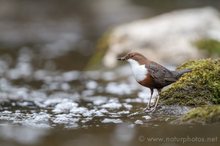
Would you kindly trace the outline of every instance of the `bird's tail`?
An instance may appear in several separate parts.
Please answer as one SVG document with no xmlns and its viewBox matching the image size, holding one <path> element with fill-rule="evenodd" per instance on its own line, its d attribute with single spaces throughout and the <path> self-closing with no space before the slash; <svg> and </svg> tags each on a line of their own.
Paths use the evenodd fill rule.
<svg viewBox="0 0 220 146">
<path fill-rule="evenodd" d="M 190 69 L 186 69 L 178 71 L 177 78 L 180 78 L 183 74 L 193 71 Z"/>
</svg>

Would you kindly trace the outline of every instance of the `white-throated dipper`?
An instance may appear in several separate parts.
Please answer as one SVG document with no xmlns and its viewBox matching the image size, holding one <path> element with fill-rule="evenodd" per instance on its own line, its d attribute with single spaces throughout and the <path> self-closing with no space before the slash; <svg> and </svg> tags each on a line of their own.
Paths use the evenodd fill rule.
<svg viewBox="0 0 220 146">
<path fill-rule="evenodd" d="M 192 70 L 188 69 L 177 71 L 171 71 L 161 65 L 146 58 L 146 57 L 139 53 L 135 52 L 132 52 L 120 58 L 118 58 L 118 60 L 127 61 L 129 62 L 134 76 L 137 82 L 143 86 L 149 88 L 151 92 L 151 95 L 147 106 L 148 107 L 144 109 L 147 110 L 153 111 L 156 109 L 159 99 L 161 89 L 166 86 L 177 81 L 182 75 L 188 72 L 192 72 L 190 71 Z M 152 110 L 150 105 L 152 96 L 155 88 L 156 89 L 157 89 L 159 95 L 157 97 L 156 102 L 155 100 Z"/>
</svg>

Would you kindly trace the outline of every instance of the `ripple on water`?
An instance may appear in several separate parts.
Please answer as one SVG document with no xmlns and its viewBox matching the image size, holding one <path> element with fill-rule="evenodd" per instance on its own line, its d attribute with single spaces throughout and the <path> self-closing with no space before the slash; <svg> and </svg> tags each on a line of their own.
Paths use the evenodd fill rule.
<svg viewBox="0 0 220 146">
<path fill-rule="evenodd" d="M 52 72 L 44 70 L 38 70 L 32 74 L 29 74 L 29 82 L 36 81 L 41 81 L 38 87 L 32 87 L 32 84 L 24 84 L 22 75 L 15 75 L 17 80 L 19 78 L 23 82 L 18 86 L 12 82 L 15 79 L 2 77 L 0 80 L 1 93 L 0 91 L 0 123 L 7 121 L 11 123 L 24 125 L 32 127 L 43 128 L 49 128 L 59 126 L 66 128 L 72 128 L 103 125 L 111 123 L 114 124 L 118 124 L 123 122 L 127 122 L 133 124 L 143 124 L 151 119 L 151 117 L 147 115 L 134 118 L 127 117 L 131 114 L 138 111 L 143 108 L 148 100 L 149 91 L 141 87 L 132 79 L 122 79 L 118 82 L 111 82 L 112 78 L 114 80 L 123 76 L 120 70 L 104 72 L 100 71 L 78 72 L 80 71 L 56 72 Z M 184 108 L 173 114 L 180 114 L 188 110 Z M 128 95 L 136 93 L 138 94 L 134 97 L 130 97 Z M 18 71 L 21 69 L 13 68 Z"/>
</svg>

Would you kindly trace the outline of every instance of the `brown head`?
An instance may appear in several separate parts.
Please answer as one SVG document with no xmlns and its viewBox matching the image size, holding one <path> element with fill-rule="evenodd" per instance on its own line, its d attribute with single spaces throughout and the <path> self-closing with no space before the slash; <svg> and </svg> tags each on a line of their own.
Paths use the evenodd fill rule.
<svg viewBox="0 0 220 146">
<path fill-rule="evenodd" d="M 128 61 L 130 59 L 137 61 L 139 64 L 142 64 L 146 62 L 147 60 L 147 58 L 141 54 L 137 52 L 132 52 L 130 53 L 129 53 L 126 55 L 122 57 L 118 58 L 118 60 L 124 61 Z"/>
</svg>

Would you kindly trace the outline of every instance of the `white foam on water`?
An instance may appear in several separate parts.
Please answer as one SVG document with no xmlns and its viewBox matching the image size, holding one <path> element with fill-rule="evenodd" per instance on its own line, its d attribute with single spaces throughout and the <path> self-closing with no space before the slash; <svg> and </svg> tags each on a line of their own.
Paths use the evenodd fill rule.
<svg viewBox="0 0 220 146">
<path fill-rule="evenodd" d="M 127 103 L 123 103 L 123 105 L 126 109 L 130 110 L 133 106 L 132 105 Z"/>
<path fill-rule="evenodd" d="M 24 125 L 32 127 L 41 128 L 49 128 L 51 127 L 49 123 L 50 115 L 44 112 L 39 112 L 41 113 L 35 113 L 26 115 L 26 119 L 22 122 L 21 120 L 20 123 L 21 121 L 23 125 Z M 19 124 L 19 120 L 18 122 Z"/>
<path fill-rule="evenodd" d="M 104 123 L 115 123 L 116 124 L 124 122 L 120 119 L 112 119 L 106 118 L 101 122 Z"/>
<path fill-rule="evenodd" d="M 68 113 L 72 110 L 78 107 L 78 104 L 74 102 L 71 102 L 67 100 L 67 101 L 62 102 L 56 105 L 54 109 L 52 111 L 55 113 Z"/>
<path fill-rule="evenodd" d="M 68 71 L 70 72 L 66 72 L 62 74 L 62 77 L 64 81 L 68 82 L 76 80 L 80 79 L 79 78 L 81 73 L 78 71 Z"/>
<path fill-rule="evenodd" d="M 139 120 L 137 120 L 133 123 L 142 125 L 143 123 L 143 121 Z"/>
<path fill-rule="evenodd" d="M 106 92 L 108 93 L 120 95 L 124 95 L 131 94 L 133 91 L 132 85 L 131 87 L 130 84 L 126 83 L 121 83 L 111 82 L 109 83 L 108 83 L 105 89 Z"/>
<path fill-rule="evenodd" d="M 87 89 L 89 90 L 86 90 L 82 91 L 81 96 L 86 97 L 94 95 L 95 91 L 96 90 Z"/>
<path fill-rule="evenodd" d="M 62 124 L 73 125 L 77 124 L 77 123 L 79 120 L 79 118 L 73 118 L 71 115 L 67 114 L 58 114 L 60 115 L 56 115 L 54 119 L 52 119 L 52 122 L 58 124 Z"/>
<path fill-rule="evenodd" d="M 97 88 L 98 87 L 98 83 L 95 81 L 91 81 L 93 80 L 89 81 L 88 81 L 85 86 L 86 86 L 87 89 L 92 89 L 93 90 Z"/>
<path fill-rule="evenodd" d="M 122 107 L 122 104 L 121 103 L 111 102 L 109 103 L 104 104 L 100 107 L 104 108 L 113 109 L 118 109 Z"/>
<path fill-rule="evenodd" d="M 88 109 L 84 107 L 75 107 L 70 110 L 70 112 L 74 114 L 84 114 L 89 111 L 88 110 Z"/>
</svg>

